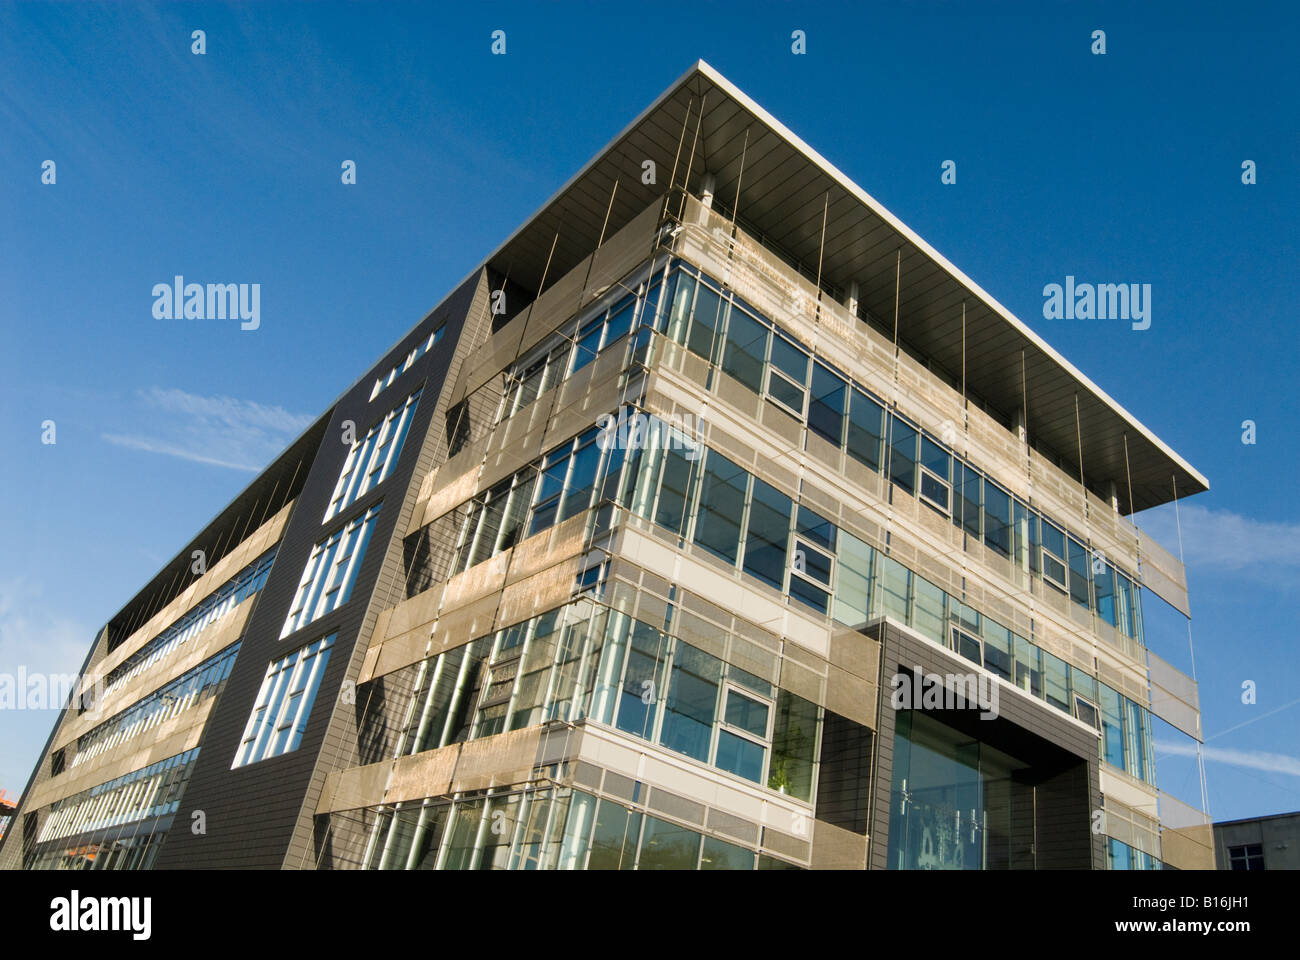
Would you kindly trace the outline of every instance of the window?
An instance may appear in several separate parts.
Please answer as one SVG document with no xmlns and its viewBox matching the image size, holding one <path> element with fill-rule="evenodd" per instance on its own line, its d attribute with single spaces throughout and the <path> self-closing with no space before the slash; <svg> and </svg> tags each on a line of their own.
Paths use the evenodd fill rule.
<svg viewBox="0 0 1300 960">
<path fill-rule="evenodd" d="M 768 328 L 744 312 L 733 307 L 728 320 L 721 365 L 723 371 L 737 380 L 756 393 L 761 393 L 763 371 L 770 334 Z"/>
<path fill-rule="evenodd" d="M 777 489 L 758 478 L 754 478 L 745 543 L 743 570 L 779 590 L 783 588 L 787 557 L 793 501 Z"/>
<path fill-rule="evenodd" d="M 1229 868 L 1234 871 L 1241 870 L 1265 870 L 1265 865 L 1262 844 L 1233 845 L 1228 848 L 1229 858 Z"/>
<path fill-rule="evenodd" d="M 768 777 L 768 787 L 805 801 L 811 801 L 817 747 L 818 705 L 785 690 L 778 690 L 773 725 L 772 754 Z"/>
<path fill-rule="evenodd" d="M 951 494 L 951 479 L 952 459 L 948 452 L 927 435 L 922 434 L 921 442 L 920 479 L 919 492 L 920 498 L 945 516 L 950 515 L 952 507 Z"/>
<path fill-rule="evenodd" d="M 287 656 L 270 664 L 242 737 L 231 769 L 294 751 L 300 744 L 336 636 L 332 634 L 296 650 Z"/>
<path fill-rule="evenodd" d="M 846 382 L 818 362 L 813 365 L 812 392 L 808 415 L 808 425 L 811 430 L 835 446 L 840 447 L 843 443 L 845 405 L 848 391 Z"/>
<path fill-rule="evenodd" d="M 1016 685 L 1036 698 L 1042 698 L 1042 650 L 1021 637 L 1015 636 L 1015 681 Z"/>
<path fill-rule="evenodd" d="M 1121 698 L 1118 693 L 1103 683 L 1100 687 L 1101 722 L 1102 740 L 1101 744 L 1102 760 L 1120 770 L 1124 770 L 1124 743 Z"/>
<path fill-rule="evenodd" d="M 983 660 L 981 642 L 979 638 L 971 635 L 962 630 L 954 628 L 953 633 L 953 648 L 964 658 L 976 664 L 982 664 Z"/>
<path fill-rule="evenodd" d="M 589 319 L 577 329 L 575 346 L 573 352 L 573 363 L 571 373 L 575 373 L 594 360 L 599 350 L 603 332 L 605 316 L 604 311 Z"/>
<path fill-rule="evenodd" d="M 847 430 L 846 449 L 849 455 L 874 471 L 880 472 L 884 409 L 863 392 L 855 388 L 851 392 L 849 419 Z"/>
<path fill-rule="evenodd" d="M 1006 628 L 986 618 L 982 618 L 984 642 L 984 667 L 1009 682 L 1012 678 L 1012 633 Z"/>
<path fill-rule="evenodd" d="M 769 397 L 800 419 L 804 418 L 806 401 L 806 385 L 808 376 L 809 356 L 784 337 L 778 334 L 772 338 L 771 363 L 768 374 L 767 392 Z"/>
<path fill-rule="evenodd" d="M 686 330 L 694 297 L 696 282 L 694 278 L 678 269 L 672 273 L 668 281 L 668 297 L 658 329 L 677 343 L 685 343 Z"/>
<path fill-rule="evenodd" d="M 772 711 L 772 704 L 728 685 L 716 751 L 715 766 L 757 783 L 762 783 L 766 760 L 766 744 L 770 737 L 769 728 Z"/>
<path fill-rule="evenodd" d="M 834 552 L 836 543 L 837 527 L 806 507 L 800 506 L 797 511 L 796 534 L 794 545 L 794 561 L 791 566 L 789 595 L 823 614 L 829 613 L 829 602 L 834 583 Z"/>
<path fill-rule="evenodd" d="M 718 292 L 702 283 L 698 285 L 698 291 L 687 343 L 687 349 L 711 362 L 716 360 L 718 337 L 718 331 L 722 323 L 722 314 L 725 304 Z"/>
<path fill-rule="evenodd" d="M 1052 706 L 1066 713 L 1071 713 L 1069 692 L 1070 688 L 1070 667 L 1066 662 L 1046 651 L 1042 651 L 1044 666 L 1044 688 L 1046 701 Z"/>
<path fill-rule="evenodd" d="M 1115 571 L 1112 565 L 1094 559 L 1093 570 L 1093 578 L 1097 612 L 1101 619 L 1113 627 L 1119 626 L 1116 607 Z"/>
<path fill-rule="evenodd" d="M 291 609 L 281 633 L 281 639 L 347 603 L 382 503 L 373 505 L 363 516 L 356 517 L 344 527 L 316 545 L 307 563 Z"/>
<path fill-rule="evenodd" d="M 364 438 L 354 443 L 344 462 L 323 521 L 326 522 L 338 515 L 389 476 L 397 462 L 421 392 L 417 390 L 401 405 L 395 408 L 379 423 L 371 427 Z"/>
<path fill-rule="evenodd" d="M 1069 592 L 1074 604 L 1087 608 L 1091 607 L 1089 577 L 1091 561 L 1091 553 L 1080 543 L 1072 537 L 1068 539 L 1069 557 Z"/>
<path fill-rule="evenodd" d="M 981 538 L 981 491 L 982 479 L 979 473 L 966 464 L 960 464 L 961 478 L 961 511 L 954 511 L 953 518 L 955 525 L 959 524 L 971 538 L 977 541 Z"/>
<path fill-rule="evenodd" d="M 373 400 L 402 373 L 414 366 L 415 361 L 442 339 L 445 329 L 445 324 L 440 326 L 430 334 L 428 338 L 422 341 L 415 347 L 411 349 L 403 360 L 393 366 L 387 375 L 377 378 L 373 386 L 369 399 Z"/>
<path fill-rule="evenodd" d="M 707 763 L 722 674 L 722 661 L 687 644 L 678 644 L 671 673 L 671 684 L 666 703 L 661 742 L 667 748 Z"/>
<path fill-rule="evenodd" d="M 918 436 L 916 430 L 898 417 L 891 417 L 891 432 L 890 476 L 892 481 L 909 494 L 914 494 L 916 485 L 917 450 Z"/>
<path fill-rule="evenodd" d="M 1064 532 L 1043 518 L 1040 524 L 1042 540 L 1042 575 L 1044 580 L 1064 592 L 1069 589 L 1066 577 L 1067 569 L 1065 561 L 1066 555 Z"/>
<path fill-rule="evenodd" d="M 694 537 L 694 542 L 734 565 L 738 557 L 741 531 L 749 474 L 741 468 L 715 451 L 709 449 L 702 478 Z"/>
<path fill-rule="evenodd" d="M 637 870 L 693 870 L 697 869 L 701 840 L 701 834 L 646 814 Z"/>
</svg>

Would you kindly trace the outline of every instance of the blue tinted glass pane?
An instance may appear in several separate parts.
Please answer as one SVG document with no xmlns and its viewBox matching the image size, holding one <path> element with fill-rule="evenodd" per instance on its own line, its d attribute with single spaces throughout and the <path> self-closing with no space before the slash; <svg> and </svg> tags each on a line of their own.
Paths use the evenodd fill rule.
<svg viewBox="0 0 1300 960">
<path fill-rule="evenodd" d="M 688 349 L 700 356 L 710 360 L 714 358 L 722 302 L 718 293 L 704 284 L 700 284 L 687 343 Z"/>
<path fill-rule="evenodd" d="M 602 345 L 602 349 L 618 340 L 629 331 L 634 313 L 635 300 L 630 294 L 611 309 L 611 314 L 607 324 L 607 329 Z"/>
<path fill-rule="evenodd" d="M 895 417 L 892 422 L 890 473 L 892 480 L 908 493 L 914 493 L 915 483 L 917 448 L 917 433 L 912 427 Z"/>
<path fill-rule="evenodd" d="M 762 773 L 765 749 L 759 745 L 722 729 L 719 733 L 716 766 L 757 783 L 762 782 Z"/>
<path fill-rule="evenodd" d="M 844 415 L 847 387 L 846 382 L 820 364 L 814 364 L 811 396 L 808 413 L 808 426 L 816 433 L 837 447 L 842 443 Z"/>
<path fill-rule="evenodd" d="M 743 510 L 749 474 L 731 461 L 713 451 L 709 450 L 702 480 L 694 541 L 731 563 L 735 563 L 738 555 Z"/>
<path fill-rule="evenodd" d="M 827 586 L 831 584 L 832 563 L 831 558 L 821 552 L 801 544 L 797 549 L 796 559 L 802 564 L 799 569 L 809 577 Z"/>
<path fill-rule="evenodd" d="M 983 491 L 984 499 L 984 517 L 985 523 L 984 536 L 985 544 L 1006 558 L 1011 556 L 1011 499 L 1008 493 L 990 482 L 985 482 Z"/>
<path fill-rule="evenodd" d="M 834 524 L 807 507 L 800 506 L 798 513 L 797 533 L 832 551 L 835 549 L 837 529 Z"/>
<path fill-rule="evenodd" d="M 671 870 L 693 870 L 697 868 L 701 838 L 700 834 L 646 815 L 638 867 L 642 870 L 664 869 Z"/>
<path fill-rule="evenodd" d="M 820 613 L 826 613 L 828 609 L 829 595 L 806 580 L 794 576 L 790 577 L 789 596 L 807 605 Z"/>
<path fill-rule="evenodd" d="M 681 451 L 671 450 L 665 454 L 658 503 L 655 515 L 655 522 L 681 534 L 686 513 L 686 500 L 691 481 L 693 464 Z"/>
<path fill-rule="evenodd" d="M 670 690 L 666 704 L 661 740 L 663 746 L 707 763 L 710 737 L 716 715 L 719 683 L 721 678 L 721 661 L 686 644 L 679 644 L 674 660 Z"/>
<path fill-rule="evenodd" d="M 769 376 L 768 389 L 771 396 L 798 414 L 803 415 L 805 394 L 803 389 L 791 385 L 789 381 L 778 375 L 774 374 Z"/>
<path fill-rule="evenodd" d="M 762 389 L 762 377 L 769 332 L 767 327 L 733 307 L 728 320 L 722 364 L 722 370 L 756 393 L 760 393 Z"/>
<path fill-rule="evenodd" d="M 764 481 L 755 477 L 749 515 L 744 558 L 744 571 L 779 589 L 783 586 L 792 503 L 791 499 Z"/>
<path fill-rule="evenodd" d="M 620 729 L 646 739 L 652 735 L 661 685 L 661 664 L 667 653 L 667 644 L 663 635 L 638 620 L 634 623 L 625 679 L 620 698 L 617 725 Z"/>
<path fill-rule="evenodd" d="M 948 510 L 950 493 L 949 488 L 938 479 L 923 471 L 920 475 L 920 491 L 921 495 L 944 510 Z"/>
<path fill-rule="evenodd" d="M 732 690 L 727 695 L 725 718 L 727 723 L 760 737 L 766 737 L 769 710 L 768 705 Z"/>
<path fill-rule="evenodd" d="M 855 390 L 852 393 L 846 441 L 847 452 L 861 463 L 876 471 L 880 470 L 881 447 L 883 432 L 883 408 L 863 393 Z"/>
<path fill-rule="evenodd" d="M 797 384 L 802 386 L 807 385 L 809 360 L 808 355 L 785 338 L 778 335 L 773 338 L 771 359 L 773 364 Z"/>
</svg>

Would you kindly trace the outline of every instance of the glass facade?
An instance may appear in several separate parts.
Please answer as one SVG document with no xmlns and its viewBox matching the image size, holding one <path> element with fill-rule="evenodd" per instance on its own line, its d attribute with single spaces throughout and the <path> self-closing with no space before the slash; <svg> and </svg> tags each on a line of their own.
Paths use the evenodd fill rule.
<svg viewBox="0 0 1300 960">
<path fill-rule="evenodd" d="M 892 869 L 961 870 L 1033 869 L 1034 792 L 1014 777 L 1028 768 L 1027 764 L 948 727 L 935 718 L 915 711 L 900 711 L 896 718 L 890 816 L 888 866 Z"/>
<path fill-rule="evenodd" d="M 491 555 L 481 544 L 514 542 L 521 527 L 536 533 L 554 523 L 563 503 L 565 516 L 609 498 L 783 593 L 803 607 L 853 626 L 887 614 L 1060 710 L 1105 731 L 1105 705 L 1119 701 L 1121 746 L 1103 737 L 1100 758 L 1149 783 L 1154 783 L 1148 711 L 1081 670 L 986 616 L 747 471 L 709 447 L 695 443 L 654 416 L 647 419 L 643 447 L 631 452 L 613 444 L 601 455 L 592 454 L 581 472 L 571 466 L 578 450 L 599 450 L 594 429 L 560 446 L 532 466 L 503 481 L 471 505 L 456 554 L 455 572 Z M 533 510 L 525 516 L 518 492 L 535 486 Z M 510 527 L 491 518 L 515 515 Z"/>
<path fill-rule="evenodd" d="M 742 845 L 579 790 L 561 787 L 543 786 L 409 802 L 378 810 L 362 862 L 365 869 L 525 870 L 548 869 L 635 870 L 708 870 L 799 869 L 795 865 Z"/>
<path fill-rule="evenodd" d="M 1163 869 L 1164 865 L 1158 858 L 1113 838 L 1107 837 L 1107 859 L 1106 868 L 1112 870 L 1154 870 Z"/>
<path fill-rule="evenodd" d="M 573 721 L 589 718 L 751 782 L 812 802 L 821 717 L 815 704 L 636 619 L 580 600 L 405 668 L 414 674 L 414 691 L 404 712 L 394 755 L 407 755 L 556 720 Z"/>
<path fill-rule="evenodd" d="M 80 737 L 76 743 L 76 751 L 67 762 L 68 769 L 73 769 L 109 750 L 132 739 L 196 706 L 219 695 L 240 647 L 238 642 L 203 663 L 168 683 Z"/>
<path fill-rule="evenodd" d="M 105 693 L 110 693 L 197 636 L 208 626 L 218 621 L 248 597 L 260 592 L 276 555 L 274 548 L 246 567 L 185 614 L 175 623 L 139 649 L 105 676 Z"/>
<path fill-rule="evenodd" d="M 712 278 L 677 260 L 639 285 L 640 297 L 628 293 L 598 306 L 558 331 L 510 370 L 498 420 L 506 418 L 607 350 L 628 347 L 628 330 L 658 331 L 805 423 L 809 431 L 876 472 L 886 473 L 894 484 L 949 518 L 964 534 L 965 546 L 983 545 L 1034 578 L 1035 589 L 1055 589 L 1130 638 L 1142 640 L 1140 597 L 1136 578 L 1119 569 L 1062 526 L 1014 496 L 924 430 L 891 411 L 884 401 L 807 350 L 798 340 Z M 729 559 L 730 531 L 711 521 L 701 530 L 699 542 Z M 801 576 L 790 594 L 816 608 L 821 606 L 825 591 Z M 680 455 L 666 467 L 669 479 L 683 485 L 693 479 L 690 462 Z M 677 526 L 676 499 L 669 496 L 655 519 L 665 526 Z M 557 476 L 552 471 L 536 498 L 550 508 Z M 646 361 L 646 337 L 634 334 L 630 345 L 633 360 Z M 554 514 L 544 510 L 529 527 L 530 532 L 546 528 Z M 725 463 L 715 463 L 711 483 L 722 483 Z M 533 465 L 524 479 L 536 476 L 540 467 Z"/>
<path fill-rule="evenodd" d="M 68 797 L 53 804 L 37 838 L 37 844 L 113 828 L 123 828 L 140 821 L 174 814 L 198 753 L 197 748 L 150 765 Z"/>
</svg>

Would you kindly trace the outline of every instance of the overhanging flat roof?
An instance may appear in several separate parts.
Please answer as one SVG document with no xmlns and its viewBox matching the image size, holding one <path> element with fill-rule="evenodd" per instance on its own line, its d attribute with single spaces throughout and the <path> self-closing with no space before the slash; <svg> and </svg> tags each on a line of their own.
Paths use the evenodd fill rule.
<svg viewBox="0 0 1300 960">
<path fill-rule="evenodd" d="M 821 265 L 822 285 L 843 289 L 858 282 L 860 308 L 893 327 L 896 261 L 901 251 L 899 336 L 911 351 L 953 372 L 963 369 L 962 306 L 965 302 L 965 370 L 968 391 L 1008 414 L 1025 406 L 1029 435 L 1077 466 L 1082 433 L 1082 469 L 1089 486 L 1099 490 L 1105 481 L 1115 481 L 1123 514 L 1160 505 L 1178 497 L 1208 490 L 1206 479 L 1020 320 L 874 199 L 710 66 L 699 60 L 505 241 L 486 262 L 526 289 L 537 290 L 561 277 L 593 250 L 602 234 L 610 236 L 667 191 L 671 183 L 697 192 L 704 173 L 714 175 L 719 202 L 732 203 L 740 180 L 738 217 L 744 227 L 800 265 Z M 659 183 L 647 185 L 641 182 L 642 162 L 655 161 Z"/>
</svg>

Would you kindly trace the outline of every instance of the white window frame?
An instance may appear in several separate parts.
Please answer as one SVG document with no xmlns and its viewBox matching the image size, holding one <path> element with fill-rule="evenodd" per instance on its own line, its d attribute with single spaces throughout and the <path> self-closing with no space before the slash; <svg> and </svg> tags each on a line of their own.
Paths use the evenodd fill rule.
<svg viewBox="0 0 1300 960">
<path fill-rule="evenodd" d="M 815 543 L 809 538 L 798 533 L 792 533 L 793 545 L 792 555 L 802 547 L 806 551 L 810 550 L 830 559 L 831 563 L 829 582 L 824 582 L 804 571 L 798 570 L 792 561 L 790 565 L 790 572 L 792 576 L 797 575 L 802 579 L 822 590 L 834 596 L 835 575 L 837 568 L 837 557 L 835 552 Z"/>
<path fill-rule="evenodd" d="M 1073 716 L 1077 719 L 1092 726 L 1099 731 L 1101 730 L 1101 713 L 1099 705 L 1090 699 L 1080 694 L 1074 693 Z M 1092 710 L 1094 717 L 1093 721 L 1090 722 L 1080 715 L 1080 704 L 1082 703 Z"/>
<path fill-rule="evenodd" d="M 1068 565 L 1045 545 L 1040 545 L 1041 552 L 1039 568 L 1042 579 L 1047 583 L 1055 587 L 1068 595 L 1069 591 L 1068 579 L 1069 573 Z M 1048 575 L 1048 558 L 1061 566 L 1063 572 L 1060 581 Z"/>
<path fill-rule="evenodd" d="M 336 636 L 336 632 L 300 647 L 287 655 L 270 663 L 241 738 L 231 769 L 247 765 L 295 751 L 298 747 L 318 691 Z"/>
<path fill-rule="evenodd" d="M 953 493 L 952 484 L 945 480 L 935 472 L 924 465 L 918 464 L 920 473 L 918 477 L 917 492 L 918 498 L 948 518 L 952 518 Z M 934 500 L 925 493 L 922 480 L 924 476 L 928 476 L 940 484 L 948 493 L 948 503 L 946 507 Z"/>
<path fill-rule="evenodd" d="M 281 639 L 304 627 L 347 602 L 356 579 L 358 569 L 381 506 L 381 501 L 315 546 L 305 566 L 293 603 L 282 630 Z"/>
<path fill-rule="evenodd" d="M 766 364 L 768 372 L 768 376 L 764 384 L 764 394 L 765 398 L 802 421 L 806 421 L 806 414 L 809 390 L 807 386 L 798 384 L 793 378 L 779 369 L 769 359 Z M 795 410 L 770 391 L 771 376 L 778 376 L 784 381 L 800 391 L 803 397 L 802 410 Z"/>
<path fill-rule="evenodd" d="M 422 392 L 421 388 L 414 391 L 404 403 L 395 407 L 378 423 L 372 426 L 361 439 L 357 440 L 349 452 L 342 467 L 322 523 L 328 522 L 387 479 L 395 467 L 400 451 L 392 441 L 396 437 L 400 437 L 403 445 Z"/>
<path fill-rule="evenodd" d="M 758 785 L 766 788 L 772 755 L 772 740 L 776 708 L 775 699 L 766 697 L 749 687 L 725 677 L 721 682 L 722 694 L 719 703 L 717 717 L 712 734 L 709 756 L 709 766 L 729 775 L 740 777 L 747 782 L 752 782 L 738 774 L 717 766 L 717 753 L 720 736 L 724 730 L 737 738 L 746 740 L 761 747 L 763 751 L 763 763 Z M 727 702 L 732 692 L 767 706 L 767 721 L 764 735 L 761 739 L 747 730 L 729 723 L 726 719 Z"/>
</svg>

